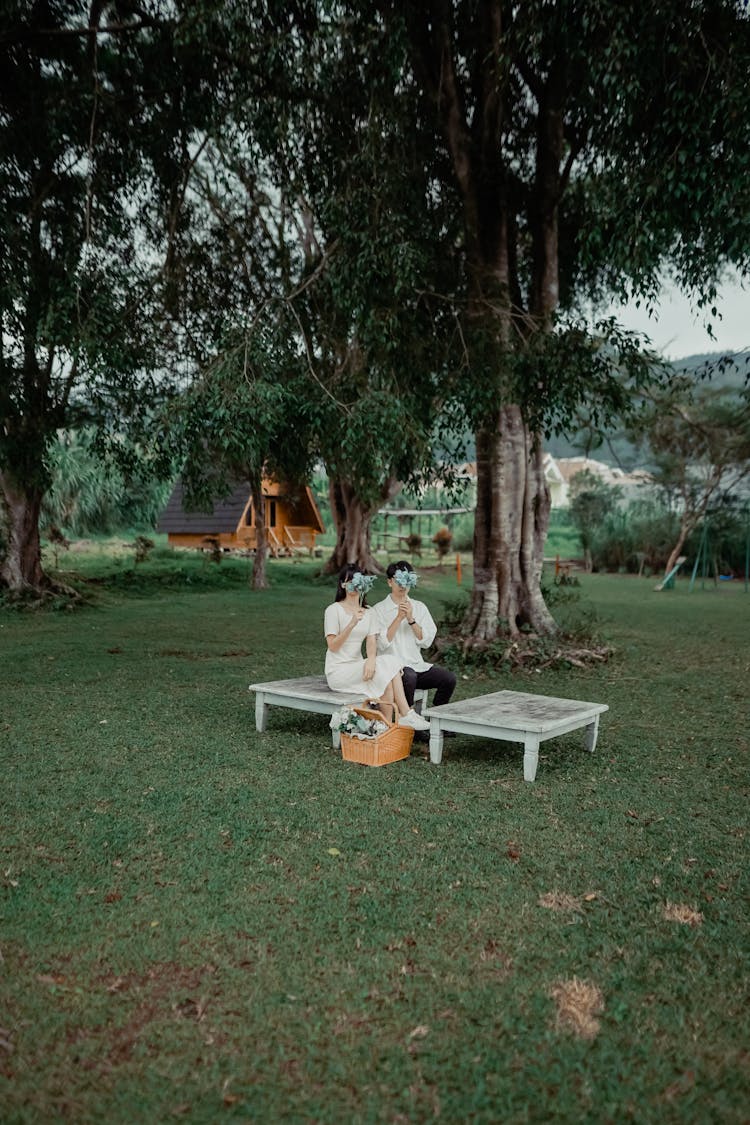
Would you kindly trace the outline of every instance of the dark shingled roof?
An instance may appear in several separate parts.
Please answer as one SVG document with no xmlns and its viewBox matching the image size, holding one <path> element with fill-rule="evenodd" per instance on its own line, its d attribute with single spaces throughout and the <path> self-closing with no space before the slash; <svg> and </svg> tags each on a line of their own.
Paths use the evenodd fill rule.
<svg viewBox="0 0 750 1125">
<path fill-rule="evenodd" d="M 207 534 L 230 533 L 236 531 L 249 498 L 251 490 L 248 482 L 242 482 L 236 485 L 229 496 L 214 502 L 212 510 L 207 512 L 189 512 L 184 509 L 182 483 L 178 480 L 168 503 L 157 524 L 157 531 L 169 533 L 188 533 Z"/>
</svg>

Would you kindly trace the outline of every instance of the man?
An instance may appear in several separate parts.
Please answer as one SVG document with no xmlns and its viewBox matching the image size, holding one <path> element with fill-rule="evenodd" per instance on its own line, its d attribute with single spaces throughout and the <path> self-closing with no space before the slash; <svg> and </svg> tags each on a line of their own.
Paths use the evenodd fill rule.
<svg viewBox="0 0 750 1125">
<path fill-rule="evenodd" d="M 401 560 L 388 565 L 386 573 L 391 595 L 372 607 L 375 619 L 380 629 L 378 637 L 378 649 L 391 655 L 396 655 L 403 665 L 402 675 L 404 691 L 408 705 L 412 707 L 416 688 L 435 689 L 433 706 L 449 703 L 456 685 L 456 677 L 454 673 L 438 665 L 426 663 L 420 650 L 429 648 L 436 634 L 437 627 L 427 607 L 420 601 L 411 598 L 410 593 L 418 581 L 418 577 L 409 561 Z M 428 741 L 426 732 L 419 740 Z"/>
</svg>

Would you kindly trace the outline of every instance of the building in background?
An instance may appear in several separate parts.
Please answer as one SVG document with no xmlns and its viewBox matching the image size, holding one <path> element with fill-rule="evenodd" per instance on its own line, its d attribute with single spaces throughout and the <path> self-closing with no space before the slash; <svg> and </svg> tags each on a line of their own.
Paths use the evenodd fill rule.
<svg viewBox="0 0 750 1125">
<path fill-rule="evenodd" d="M 220 549 L 252 551 L 256 546 L 256 518 L 249 482 L 237 483 L 228 497 L 216 500 L 209 512 L 188 511 L 185 506 L 182 483 L 178 480 L 168 503 L 158 522 L 157 531 L 167 533 L 169 545 L 199 549 L 210 549 L 217 545 Z M 264 479 L 262 484 L 265 501 L 265 523 L 269 552 L 275 556 L 302 551 L 313 552 L 317 536 L 325 531 L 320 513 L 309 486 L 293 487 L 284 482 Z"/>
</svg>

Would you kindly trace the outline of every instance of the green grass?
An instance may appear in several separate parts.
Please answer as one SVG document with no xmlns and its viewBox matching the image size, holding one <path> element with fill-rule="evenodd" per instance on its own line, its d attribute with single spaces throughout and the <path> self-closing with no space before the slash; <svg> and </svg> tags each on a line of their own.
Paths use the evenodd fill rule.
<svg viewBox="0 0 750 1125">
<path fill-rule="evenodd" d="M 99 579 L 97 606 L 71 613 L 0 613 L 0 763 L 4 780 L 0 802 L 0 1118 L 5 1122 L 95 1121 L 296 1122 L 744 1122 L 750 1098 L 748 1051 L 747 697 L 749 598 L 738 583 L 704 591 L 654 593 L 652 581 L 601 576 L 582 578 L 583 600 L 596 609 L 618 655 L 601 669 L 460 680 L 461 696 L 507 687 L 609 703 L 594 756 L 582 752 L 577 734 L 544 744 L 536 784 L 523 783 L 520 746 L 459 737 L 447 743 L 441 768 L 416 757 L 378 771 L 346 763 L 332 750 L 325 717 L 272 709 L 268 733 L 257 735 L 247 683 L 317 671 L 323 664 L 322 612 L 331 592 L 308 561 L 271 563 L 272 591 L 251 592 L 244 560 L 210 568 L 199 559 L 164 553 L 123 581 L 130 562 L 76 559 L 76 569 Z M 597 1036 L 587 1041 L 556 1026 L 552 985 L 575 977 L 596 983 L 605 1000 Z M 455 578 L 428 574 L 419 590 L 435 612 L 456 593 Z M 666 902 L 685 904 L 703 914 L 702 924 L 690 927 L 663 918 Z M 538 904 L 552 890 L 574 896 L 578 909 L 556 913 Z"/>
</svg>

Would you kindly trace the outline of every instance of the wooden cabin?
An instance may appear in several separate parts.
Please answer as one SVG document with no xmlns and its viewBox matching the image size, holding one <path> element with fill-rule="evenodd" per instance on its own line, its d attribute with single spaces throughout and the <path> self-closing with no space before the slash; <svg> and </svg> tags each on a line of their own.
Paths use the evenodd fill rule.
<svg viewBox="0 0 750 1125">
<path fill-rule="evenodd" d="M 212 547 L 216 540 L 222 550 L 254 550 L 256 546 L 256 525 L 250 487 L 247 482 L 239 483 L 228 496 L 215 502 L 209 512 L 186 511 L 182 483 L 178 480 L 166 508 L 159 519 L 157 531 L 166 532 L 171 546 L 205 549 Z M 264 479 L 262 484 L 265 501 L 265 521 L 269 552 L 274 556 L 314 550 L 317 535 L 325 531 L 319 511 L 309 486 L 292 487 L 282 482 Z"/>
</svg>

